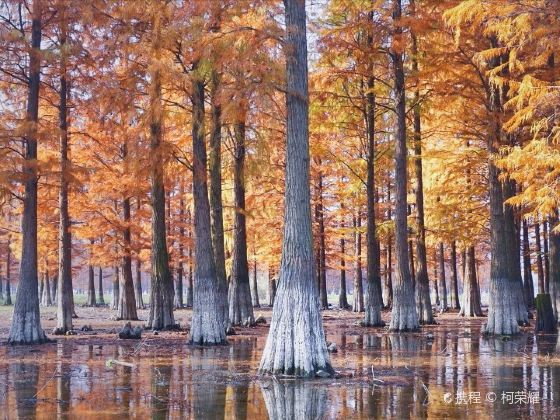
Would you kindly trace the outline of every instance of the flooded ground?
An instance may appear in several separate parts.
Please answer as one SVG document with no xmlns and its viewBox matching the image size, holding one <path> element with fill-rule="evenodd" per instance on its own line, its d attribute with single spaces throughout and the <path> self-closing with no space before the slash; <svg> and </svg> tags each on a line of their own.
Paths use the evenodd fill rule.
<svg viewBox="0 0 560 420">
<path fill-rule="evenodd" d="M 556 336 L 534 338 L 528 331 L 513 340 L 481 337 L 480 332 L 481 320 L 464 321 L 452 313 L 439 318 L 440 325 L 426 328 L 415 334 L 390 334 L 383 329 L 367 329 L 355 325 L 360 315 L 345 312 L 329 311 L 324 314 L 328 340 L 338 344 L 338 352 L 332 355 L 332 362 L 339 375 L 336 379 L 307 381 L 261 378 L 256 373 L 267 332 L 267 326 L 239 330 L 237 335 L 230 338 L 230 345 L 216 348 L 194 348 L 186 345 L 186 332 L 158 333 L 147 332 L 141 341 L 118 340 L 110 329 L 112 324 L 99 313 L 109 315 L 111 311 L 102 309 L 94 313 L 104 320 L 94 324 L 85 311 L 75 324 L 92 323 L 95 331 L 63 338 L 52 344 L 30 347 L 0 346 L 0 418 L 122 418 L 131 417 L 160 419 L 173 418 L 297 419 L 318 418 L 492 418 L 560 418 L 560 361 Z M 179 311 L 179 319 L 186 323 L 191 311 Z M 3 341 L 7 332 L 4 324 L 0 330 Z M 128 363 L 132 366 L 115 365 L 111 360 Z M 269 321 L 271 312 L 261 311 Z M 45 323 L 49 324 L 49 314 L 45 313 Z"/>
</svg>

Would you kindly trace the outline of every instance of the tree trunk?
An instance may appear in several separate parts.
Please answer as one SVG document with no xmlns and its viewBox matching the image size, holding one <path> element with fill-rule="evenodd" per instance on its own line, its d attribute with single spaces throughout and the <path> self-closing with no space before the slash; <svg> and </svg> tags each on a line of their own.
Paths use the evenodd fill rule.
<svg viewBox="0 0 560 420">
<path fill-rule="evenodd" d="M 269 267 L 268 276 L 268 289 L 269 307 L 273 307 L 276 294 L 276 280 L 273 273 L 271 269 Z"/>
<path fill-rule="evenodd" d="M 363 280 L 362 275 L 361 253 L 362 243 L 361 245 L 362 240 L 361 227 L 361 216 L 359 215 L 353 218 L 354 235 L 355 244 L 354 248 L 355 254 L 354 273 L 353 308 L 353 312 L 364 312 Z"/>
<path fill-rule="evenodd" d="M 173 311 L 174 296 L 174 287 L 169 265 L 169 259 L 166 236 L 166 203 L 163 168 L 164 162 L 162 145 L 163 137 L 163 113 L 161 75 L 160 64 L 161 20 L 160 13 L 156 11 L 154 20 L 153 63 L 151 72 L 150 99 L 150 150 L 152 158 L 150 167 L 152 219 L 151 286 L 149 319 L 147 325 L 150 329 L 161 329 L 174 327 L 175 323 Z"/>
<path fill-rule="evenodd" d="M 436 248 L 434 251 L 434 266 L 433 264 L 434 271 L 433 276 L 434 280 L 433 283 L 433 287 L 435 294 L 435 303 L 438 308 L 440 305 L 439 289 L 438 282 L 438 252 Z"/>
<path fill-rule="evenodd" d="M 308 78 L 305 1 L 297 0 L 284 0 L 286 28 L 285 40 L 287 93 L 286 98 L 287 126 L 285 184 L 284 232 L 279 285 L 270 328 L 259 369 L 261 373 L 282 374 L 311 377 L 321 370 L 333 376 L 334 372 L 331 366 L 327 349 L 314 273 L 309 176 L 309 127 Z"/>
<path fill-rule="evenodd" d="M 375 172 L 374 168 L 375 156 L 375 103 L 373 69 L 373 65 L 369 64 L 368 72 L 366 102 L 367 158 L 367 174 L 366 185 L 367 207 L 367 228 L 366 232 L 367 252 L 366 256 L 367 274 L 367 297 L 365 307 L 364 326 L 376 327 L 386 325 L 381 317 L 381 311 L 383 304 L 382 298 L 381 279 L 379 263 L 378 243 L 376 235 L 375 180 Z M 372 47 L 373 41 L 372 35 L 368 32 L 368 46 Z M 368 14 L 368 20 L 373 21 L 373 11 Z"/>
<path fill-rule="evenodd" d="M 9 236 L 8 239 L 7 243 L 6 268 L 6 294 L 5 305 L 12 305 L 11 292 L 11 252 L 10 243 L 11 241 Z"/>
<path fill-rule="evenodd" d="M 31 48 L 29 54 L 29 71 L 26 122 L 27 129 L 24 136 L 25 150 L 25 156 L 24 171 L 25 175 L 22 219 L 21 223 L 22 237 L 22 248 L 20 262 L 20 278 L 17 290 L 8 342 L 12 344 L 27 344 L 42 343 L 48 340 L 41 326 L 39 306 L 37 262 L 37 198 L 38 180 L 37 169 L 35 164 L 37 157 L 37 132 L 39 101 L 41 54 L 41 0 L 34 0 L 32 6 L 32 21 Z"/>
<path fill-rule="evenodd" d="M 476 269 L 475 247 L 471 246 L 466 250 L 465 273 L 463 279 L 463 291 L 461 309 L 459 315 L 467 317 L 479 317 L 484 316 L 481 307 L 480 295 L 477 278 Z"/>
<path fill-rule="evenodd" d="M 228 286 L 225 265 L 225 258 L 223 212 L 222 189 L 221 160 L 222 122 L 222 107 L 220 97 L 220 91 L 221 77 L 218 72 L 212 70 L 211 77 L 211 88 L 210 97 L 211 107 L 211 122 L 210 145 L 209 162 L 210 184 L 210 205 L 212 244 L 214 255 L 215 267 L 218 284 L 218 290 L 220 294 L 218 302 L 221 306 L 223 312 L 224 328 L 227 328 L 227 324 L 229 315 L 228 294 Z"/>
<path fill-rule="evenodd" d="M 144 307 L 143 297 L 142 282 L 142 268 L 141 270 L 142 263 L 140 257 L 140 251 L 139 248 L 136 257 L 136 272 L 134 284 L 136 305 L 137 309 L 143 309 Z M 141 199 L 138 197 L 136 201 L 137 203 L 137 215 L 142 207 Z M 140 238 L 137 239 L 140 240 Z"/>
<path fill-rule="evenodd" d="M 134 284 L 133 280 L 132 265 L 131 232 L 130 227 L 131 211 L 130 198 L 126 197 L 123 200 L 123 221 L 125 227 L 123 233 L 124 254 L 122 262 L 122 269 L 123 273 L 119 290 L 119 302 L 117 319 L 124 320 L 138 320 L 137 316 Z M 126 160 L 126 143 L 124 148 L 125 150 L 124 157 Z"/>
<path fill-rule="evenodd" d="M 94 267 L 90 264 L 88 267 L 88 287 L 86 305 L 94 307 L 97 306 L 95 291 L 95 278 Z"/>
<path fill-rule="evenodd" d="M 548 234 L 548 224 L 545 220 L 543 223 L 543 253 L 544 273 L 544 277 L 545 293 L 550 293 L 549 279 L 550 275 L 549 247 Z"/>
<path fill-rule="evenodd" d="M 193 105 L 192 128 L 193 150 L 193 183 L 195 246 L 195 271 L 193 309 L 190 341 L 192 344 L 209 345 L 226 343 L 225 328 L 226 321 L 223 309 L 223 279 L 218 278 L 211 236 L 211 222 L 206 170 L 207 160 L 204 130 L 204 82 L 194 77 L 192 100 Z"/>
<path fill-rule="evenodd" d="M 53 301 L 56 301 L 57 297 L 58 283 L 58 273 L 54 276 L 53 280 L 52 289 L 52 297 Z"/>
<path fill-rule="evenodd" d="M 43 273 L 40 280 L 39 285 L 39 289 L 38 294 L 41 306 L 45 306 L 44 301 L 44 273 Z"/>
<path fill-rule="evenodd" d="M 325 209 L 323 203 L 323 177 L 322 173 L 319 173 L 318 190 L 318 197 L 317 212 L 319 228 L 319 247 L 318 251 L 319 255 L 318 276 L 319 282 L 319 294 L 321 309 L 325 310 L 328 309 L 328 297 L 326 281 L 326 244 L 325 221 Z M 318 163 L 320 167 L 323 164 L 319 158 Z"/>
<path fill-rule="evenodd" d="M 119 302 L 119 298 L 120 278 L 120 269 L 118 265 L 117 264 L 114 268 L 113 286 L 112 289 L 112 309 L 117 310 L 118 310 Z"/>
<path fill-rule="evenodd" d="M 53 334 L 63 334 L 73 329 L 72 319 L 73 315 L 73 296 L 72 283 L 70 219 L 68 205 L 68 191 L 69 187 L 68 176 L 69 167 L 68 154 L 68 130 L 67 101 L 68 97 L 66 63 L 66 37 L 67 25 L 63 10 L 60 25 L 61 62 L 60 75 L 59 130 L 60 181 L 59 204 L 59 244 L 58 279 L 57 316 L 57 324 Z"/>
<path fill-rule="evenodd" d="M 524 218 L 522 222 L 523 236 L 523 248 L 524 286 L 525 300 L 529 309 L 535 309 L 534 298 L 534 287 L 531 264 L 531 254 L 529 240 L 529 230 L 527 222 Z"/>
<path fill-rule="evenodd" d="M 234 125 L 234 204 L 235 208 L 234 223 L 234 229 L 231 282 L 228 289 L 229 295 L 229 322 L 233 325 L 252 325 L 254 321 L 253 308 L 251 298 L 247 252 L 246 213 L 245 198 L 245 117 L 243 116 Z"/>
<path fill-rule="evenodd" d="M 421 112 L 420 92 L 417 85 L 414 91 L 413 125 L 414 129 L 414 166 L 415 188 L 414 192 L 416 211 L 416 286 L 415 290 L 416 296 L 416 302 L 419 319 L 419 324 L 435 324 L 432 308 L 427 263 L 427 257 L 425 237 L 425 223 L 424 200 L 423 182 L 422 149 Z M 412 52 L 411 56 L 413 73 L 416 77 L 419 71 L 418 60 L 418 40 L 414 31 L 411 31 L 412 45 Z M 416 16 L 415 1 L 411 1 L 412 14 Z"/>
<path fill-rule="evenodd" d="M 393 301 L 393 292 L 392 277 L 393 273 L 392 256 L 392 236 L 393 235 L 389 234 L 387 239 L 386 258 L 386 281 L 387 295 L 386 308 L 391 309 Z M 387 219 L 389 222 L 392 220 L 391 203 L 391 188 L 390 177 L 389 175 L 387 185 Z"/>
<path fill-rule="evenodd" d="M 543 265 L 541 244 L 540 227 L 540 223 L 535 223 L 534 226 L 535 242 L 536 256 L 536 260 L 538 279 L 538 294 L 545 294 L 545 285 Z"/>
<path fill-rule="evenodd" d="M 558 323 L 560 310 L 560 235 L 555 232 L 553 228 L 558 225 L 558 212 L 556 211 L 550 218 L 549 220 L 551 228 L 549 236 L 549 248 L 550 270 L 550 293 L 552 300 L 553 315 Z"/>
<path fill-rule="evenodd" d="M 395 209 L 396 267 L 395 281 L 393 283 L 393 302 L 390 326 L 390 331 L 413 331 L 419 328 L 418 316 L 416 310 L 413 287 L 409 270 L 408 257 L 407 197 L 407 151 L 406 138 L 405 79 L 402 52 L 393 50 L 391 54 L 395 76 L 394 87 L 394 96 L 396 100 L 397 128 L 395 138 L 395 178 L 396 182 Z M 393 16 L 394 36 L 400 39 L 404 34 L 400 25 L 401 14 L 401 0 L 393 0 Z"/>
<path fill-rule="evenodd" d="M 183 289 L 184 263 L 184 247 L 185 229 L 183 224 L 181 224 L 179 230 L 179 243 L 178 250 L 177 273 L 176 281 L 175 300 L 175 308 L 184 308 Z M 184 182 L 181 178 L 180 182 L 179 201 L 179 212 L 181 223 L 185 220 Z"/>
<path fill-rule="evenodd" d="M 339 302 L 339 309 L 349 309 L 350 305 L 349 306 L 347 298 L 346 281 L 346 269 L 345 242 L 344 233 L 343 231 L 340 241 L 340 255 L 341 253 L 340 262 L 340 279 Z M 340 224 L 341 229 L 344 229 L 344 221 L 341 221 Z"/>
<path fill-rule="evenodd" d="M 257 261 L 255 258 L 253 268 L 252 289 L 252 304 L 254 308 L 259 308 L 260 306 L 258 291 L 257 276 L 258 272 L 257 267 Z"/>
<path fill-rule="evenodd" d="M 188 235 L 190 239 L 189 243 L 188 252 L 188 263 L 189 271 L 187 284 L 186 303 L 186 308 L 192 308 L 193 304 L 193 253 L 192 238 L 193 234 L 192 229 L 192 222 L 191 213 L 189 209 L 187 212 L 187 220 L 190 226 L 189 227 Z"/>
<path fill-rule="evenodd" d="M 451 308 L 459 310 L 460 308 L 458 285 L 457 260 L 456 241 L 452 241 L 451 246 Z"/>
<path fill-rule="evenodd" d="M 440 307 L 440 311 L 445 313 L 448 309 L 447 292 L 446 278 L 445 273 L 445 263 L 444 246 L 441 241 L 438 246 L 439 251 L 438 254 L 438 277 L 440 300 L 441 305 Z"/>
<path fill-rule="evenodd" d="M 98 301 L 100 305 L 105 305 L 104 297 L 103 284 L 103 271 L 102 267 L 99 267 L 98 272 Z"/>
</svg>

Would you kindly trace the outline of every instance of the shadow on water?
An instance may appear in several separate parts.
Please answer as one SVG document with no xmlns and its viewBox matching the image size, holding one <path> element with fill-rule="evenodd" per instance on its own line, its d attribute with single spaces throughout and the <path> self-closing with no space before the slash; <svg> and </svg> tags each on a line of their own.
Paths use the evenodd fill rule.
<svg viewBox="0 0 560 420">
<path fill-rule="evenodd" d="M 482 337 L 476 328 L 434 329 L 429 333 L 406 334 L 398 335 L 380 331 L 369 334 L 339 334 L 328 337 L 337 343 L 339 351 L 331 358 L 340 375 L 337 379 L 302 381 L 255 376 L 264 343 L 262 339 L 236 337 L 229 346 L 210 348 L 195 348 L 182 344 L 167 345 L 155 342 L 83 345 L 61 340 L 57 344 L 35 348 L 0 347 L 0 413 L 11 419 L 83 417 L 118 418 L 134 417 L 160 419 L 177 418 L 243 420 L 257 418 L 286 419 L 343 418 L 518 418 L 558 418 L 560 414 L 560 345 L 557 336 L 522 335 L 512 340 Z M 127 365 L 106 363 L 111 359 L 131 364 Z"/>
</svg>

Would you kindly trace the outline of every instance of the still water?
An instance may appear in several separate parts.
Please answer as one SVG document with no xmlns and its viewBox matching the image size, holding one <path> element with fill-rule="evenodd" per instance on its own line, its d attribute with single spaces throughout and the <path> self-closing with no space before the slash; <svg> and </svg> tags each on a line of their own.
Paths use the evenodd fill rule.
<svg viewBox="0 0 560 420">
<path fill-rule="evenodd" d="M 159 419 L 176 418 L 248 419 L 391 418 L 560 418 L 560 363 L 556 336 L 535 339 L 533 335 L 523 335 L 510 341 L 481 337 L 477 327 L 451 331 L 436 329 L 431 333 L 393 335 L 382 331 L 365 335 L 331 334 L 328 339 L 338 344 L 338 353 L 332 355 L 333 366 L 341 374 L 338 379 L 305 381 L 261 378 L 255 375 L 265 338 L 233 338 L 228 346 L 213 348 L 193 348 L 177 340 L 172 342 L 145 340 L 140 343 L 115 342 L 86 345 L 66 340 L 36 348 L 0 347 L 0 418 L 12 419 L 53 418 L 123 418 L 130 417 Z M 133 367 L 107 364 L 110 359 L 131 363 Z"/>
</svg>

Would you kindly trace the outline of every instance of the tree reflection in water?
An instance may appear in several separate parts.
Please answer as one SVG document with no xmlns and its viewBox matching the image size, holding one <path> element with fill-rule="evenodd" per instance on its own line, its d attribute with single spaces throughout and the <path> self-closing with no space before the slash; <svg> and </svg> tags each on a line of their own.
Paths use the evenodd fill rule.
<svg viewBox="0 0 560 420">
<path fill-rule="evenodd" d="M 289 381 L 269 379 L 264 379 L 260 381 L 260 386 L 268 413 L 269 419 L 273 420 L 298 419 L 320 419 L 324 417 L 327 399 L 327 391 L 326 387 L 314 383 L 297 380 L 293 381 Z"/>
</svg>

